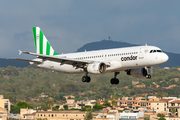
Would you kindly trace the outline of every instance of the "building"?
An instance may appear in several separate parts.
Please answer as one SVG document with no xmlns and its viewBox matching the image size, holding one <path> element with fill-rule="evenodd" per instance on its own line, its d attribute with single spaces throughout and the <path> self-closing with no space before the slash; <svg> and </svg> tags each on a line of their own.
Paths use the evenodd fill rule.
<svg viewBox="0 0 180 120">
<path fill-rule="evenodd" d="M 85 114 L 86 116 L 86 112 L 72 111 L 39 111 L 35 113 L 35 119 L 41 118 L 42 119 L 48 118 L 46 119 L 51 120 L 58 120 L 56 119 L 61 120 L 73 120 L 71 119 L 76 120 L 84 120 Z"/>
<path fill-rule="evenodd" d="M 94 116 L 94 120 L 103 120 L 101 119 L 108 120 L 119 120 L 120 118 L 120 113 L 118 113 L 118 110 L 109 110 L 107 114 L 107 112 L 104 111 L 106 110 L 101 110 L 103 111 L 96 112 L 96 116 Z"/>
<path fill-rule="evenodd" d="M 168 108 L 167 113 L 168 111 L 168 116 L 172 116 L 180 117 L 180 100 L 171 100 L 170 102 L 169 100 Z M 175 110 L 175 114 L 173 116 L 171 111 L 172 108 L 176 109 Z"/>
<path fill-rule="evenodd" d="M 163 101 L 158 101 L 160 102 L 151 102 L 151 110 L 153 110 L 157 113 L 162 113 L 167 114 L 167 102 Z"/>
<path fill-rule="evenodd" d="M 119 110 L 123 110 L 125 108 L 137 110 L 141 108 L 150 109 L 151 109 L 151 102 L 153 101 L 157 101 L 160 99 L 152 98 L 147 99 L 143 97 L 138 97 L 134 98 L 130 97 L 126 97 L 122 98 L 122 100 L 118 99 L 117 101 L 116 99 L 117 105 L 117 107 L 123 108 Z"/>
<path fill-rule="evenodd" d="M 20 111 L 20 117 L 21 119 L 25 119 L 32 118 L 30 119 L 35 118 L 35 114 L 34 115 L 34 117 L 31 117 L 29 116 L 33 116 L 32 114 L 36 112 L 36 110 L 25 108 L 21 108 Z"/>
<path fill-rule="evenodd" d="M 0 120 L 6 120 L 10 112 L 10 103 L 9 99 L 4 99 L 4 96 L 2 95 L 0 95 Z"/>
<path fill-rule="evenodd" d="M 138 111 L 134 111 L 126 110 L 124 111 L 122 112 L 124 113 L 120 113 L 120 119 L 118 120 L 137 120 L 139 118 L 143 118 L 144 116 L 144 112 Z"/>
<path fill-rule="evenodd" d="M 6 109 L 9 114 L 10 112 L 10 103 L 9 99 L 4 99 L 4 96 L 2 95 L 0 95 L 0 108 Z"/>
</svg>

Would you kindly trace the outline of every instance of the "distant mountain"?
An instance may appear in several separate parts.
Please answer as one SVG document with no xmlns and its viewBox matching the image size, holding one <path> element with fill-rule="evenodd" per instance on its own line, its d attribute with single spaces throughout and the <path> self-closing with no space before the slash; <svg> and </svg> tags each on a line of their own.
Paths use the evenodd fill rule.
<svg viewBox="0 0 180 120">
<path fill-rule="evenodd" d="M 86 44 L 77 50 L 77 52 L 82 52 L 86 50 L 87 51 L 98 50 L 103 49 L 120 48 L 124 47 L 139 46 L 135 44 L 132 44 L 124 42 L 120 42 L 109 40 L 103 40 L 101 41 L 89 43 Z M 19 67 L 25 67 L 29 66 L 29 63 L 27 62 L 15 60 L 9 59 L 0 58 L 0 67 L 6 67 L 10 65 L 12 66 Z M 169 61 L 164 64 L 158 67 L 175 67 L 180 66 L 180 54 L 171 53 L 169 52 L 165 52 L 169 57 Z"/>
<path fill-rule="evenodd" d="M 29 66 L 29 63 L 27 62 L 15 60 L 10 59 L 0 58 L 0 67 L 14 66 L 17 67 L 23 67 L 21 68 Z"/>
<path fill-rule="evenodd" d="M 137 45 L 124 42 L 120 42 L 109 40 L 103 40 L 101 41 L 89 43 L 86 44 L 77 50 L 77 52 L 81 52 L 86 50 L 87 51 L 97 50 L 104 49 L 119 48 L 126 47 L 139 46 Z M 180 66 L 180 54 L 170 53 L 172 52 L 167 52 L 163 51 L 169 56 L 169 60 L 164 64 L 158 67 L 175 67 Z"/>
</svg>

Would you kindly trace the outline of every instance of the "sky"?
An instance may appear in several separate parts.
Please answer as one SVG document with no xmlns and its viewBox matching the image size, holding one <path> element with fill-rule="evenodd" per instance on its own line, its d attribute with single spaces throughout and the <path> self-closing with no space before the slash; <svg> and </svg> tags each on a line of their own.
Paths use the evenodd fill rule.
<svg viewBox="0 0 180 120">
<path fill-rule="evenodd" d="M 106 39 L 110 36 L 113 41 L 120 41 L 134 44 L 145 45 L 145 43 L 159 47 L 165 51 L 176 53 L 180 53 L 180 6 L 180 0 L 174 0 L 173 1 L 167 0 L 94 0 L 22 0 L 3 0 L 0 5 L 0 58 L 11 58 L 15 57 L 22 58 L 28 58 L 28 55 L 19 55 L 17 50 L 35 52 L 34 38 L 32 32 L 32 27 L 40 27 L 42 31 L 54 49 L 58 53 L 65 53 L 74 52 L 85 44 L 87 43 L 99 41 Z"/>
</svg>

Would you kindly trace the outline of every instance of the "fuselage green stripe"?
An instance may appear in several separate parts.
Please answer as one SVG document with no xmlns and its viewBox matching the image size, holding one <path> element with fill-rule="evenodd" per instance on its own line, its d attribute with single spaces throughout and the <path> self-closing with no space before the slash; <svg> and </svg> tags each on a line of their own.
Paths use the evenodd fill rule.
<svg viewBox="0 0 180 120">
<path fill-rule="evenodd" d="M 49 43 L 50 42 L 47 42 L 46 51 L 46 55 L 50 55 L 50 47 L 51 47 Z"/>
<path fill-rule="evenodd" d="M 33 32 L 35 44 L 36 51 L 37 51 L 37 47 L 36 40 L 36 27 L 33 27 Z"/>
<path fill-rule="evenodd" d="M 43 34 L 41 30 L 40 29 L 40 33 L 39 44 L 40 50 L 40 54 L 43 54 Z"/>
</svg>

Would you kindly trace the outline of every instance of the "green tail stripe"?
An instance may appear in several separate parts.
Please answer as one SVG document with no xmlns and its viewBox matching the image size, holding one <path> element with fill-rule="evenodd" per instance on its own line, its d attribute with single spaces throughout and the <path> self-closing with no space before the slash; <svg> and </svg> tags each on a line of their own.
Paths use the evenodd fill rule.
<svg viewBox="0 0 180 120">
<path fill-rule="evenodd" d="M 51 47 L 49 43 L 50 42 L 47 42 L 46 51 L 46 55 L 50 55 L 50 47 Z"/>
<path fill-rule="evenodd" d="M 36 51 L 37 51 L 36 38 L 36 27 L 33 27 L 33 32 L 35 44 Z"/>
<path fill-rule="evenodd" d="M 40 54 L 43 54 L 43 34 L 41 30 L 40 31 L 40 35 L 39 42 L 40 46 L 39 44 L 40 50 Z"/>
<path fill-rule="evenodd" d="M 54 51 L 53 55 L 60 55 Z"/>
</svg>

